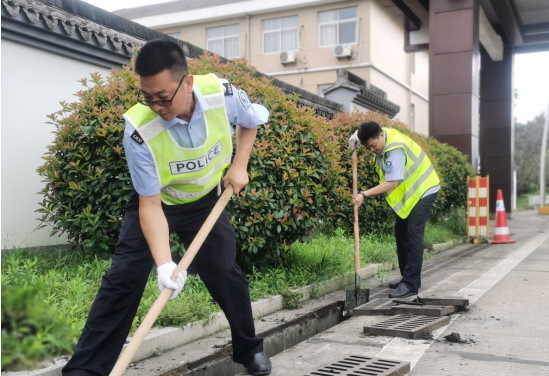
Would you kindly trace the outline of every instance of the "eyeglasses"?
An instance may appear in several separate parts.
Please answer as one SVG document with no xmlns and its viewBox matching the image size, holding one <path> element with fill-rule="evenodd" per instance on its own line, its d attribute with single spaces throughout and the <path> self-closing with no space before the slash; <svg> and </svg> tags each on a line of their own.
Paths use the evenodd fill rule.
<svg viewBox="0 0 549 376">
<path fill-rule="evenodd" d="M 184 79 L 187 75 L 184 75 L 181 80 L 174 94 L 170 100 L 162 100 L 156 101 L 140 99 L 141 94 L 141 90 L 139 89 L 137 96 L 137 102 L 143 105 L 150 107 L 154 106 L 155 104 L 161 107 L 170 107 L 172 104 L 172 102 L 176 95 Z"/>
</svg>

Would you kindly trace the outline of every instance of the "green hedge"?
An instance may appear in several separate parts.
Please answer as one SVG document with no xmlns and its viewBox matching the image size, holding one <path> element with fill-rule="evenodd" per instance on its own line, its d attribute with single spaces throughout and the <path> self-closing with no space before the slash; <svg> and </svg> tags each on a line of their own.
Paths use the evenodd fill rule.
<svg viewBox="0 0 549 376">
<path fill-rule="evenodd" d="M 378 113 L 358 114 L 341 114 L 331 121 L 315 115 L 311 108 L 298 106 L 299 96 L 287 96 L 264 77 L 254 77 L 255 70 L 241 60 L 223 64 L 217 56 L 204 56 L 190 61 L 189 68 L 192 74 L 215 73 L 247 92 L 251 100 L 266 106 L 272 114 L 269 123 L 260 128 L 249 166 L 250 183 L 242 193 L 230 202 L 228 209 L 237 237 L 240 260 L 248 266 L 263 261 L 279 260 L 294 241 L 307 239 L 320 222 L 326 226 L 352 229 L 352 208 L 350 197 L 352 184 L 351 163 L 346 140 L 362 122 L 370 120 L 408 132 L 403 124 Z M 132 188 L 122 143 L 124 127 L 123 113 L 135 104 L 138 80 L 130 66 L 114 71 L 105 79 L 94 73 L 90 84 L 82 79 L 85 90 L 78 93 L 78 102 L 70 104 L 63 103 L 60 111 L 50 115 L 57 136 L 45 157 L 46 163 L 38 170 L 46 183 L 41 210 L 43 223 L 52 227 L 52 234 L 65 232 L 71 242 L 93 251 L 113 251 L 124 214 L 124 205 Z M 435 214 L 443 213 L 450 205 L 465 205 L 466 177 L 471 171 L 464 157 L 454 149 L 414 133 L 412 137 L 418 141 L 432 159 L 443 181 L 443 190 L 434 209 Z M 392 226 L 394 214 L 380 196 L 367 201 L 360 213 L 361 233 L 387 232 Z M 372 157 L 361 147 L 359 154 L 359 188 L 367 189 L 377 184 Z"/>
</svg>

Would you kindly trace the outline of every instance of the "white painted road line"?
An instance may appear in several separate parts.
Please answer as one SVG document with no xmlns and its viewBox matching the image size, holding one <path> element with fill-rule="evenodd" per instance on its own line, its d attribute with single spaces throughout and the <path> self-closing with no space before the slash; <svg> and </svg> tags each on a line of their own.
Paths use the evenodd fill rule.
<svg viewBox="0 0 549 376">
<path fill-rule="evenodd" d="M 511 253 L 504 259 L 491 269 L 470 283 L 455 294 L 454 295 L 463 297 L 469 299 L 470 303 L 474 303 L 483 295 L 488 291 L 506 275 L 543 243 L 549 236 L 549 234 L 542 233 L 537 235 L 528 243 L 519 249 Z"/>
<path fill-rule="evenodd" d="M 543 233 L 535 236 L 526 244 L 517 250 L 511 253 L 496 265 L 453 295 L 470 299 L 470 304 L 475 302 L 481 297 L 549 238 L 549 234 Z M 399 338 L 394 338 L 377 353 L 376 357 L 405 361 L 410 361 L 412 370 L 434 341 L 434 340 L 422 342 L 415 340 L 410 340 Z M 435 341 L 461 314 L 452 315 L 450 323 L 446 326 L 433 331 L 433 336 Z"/>
</svg>

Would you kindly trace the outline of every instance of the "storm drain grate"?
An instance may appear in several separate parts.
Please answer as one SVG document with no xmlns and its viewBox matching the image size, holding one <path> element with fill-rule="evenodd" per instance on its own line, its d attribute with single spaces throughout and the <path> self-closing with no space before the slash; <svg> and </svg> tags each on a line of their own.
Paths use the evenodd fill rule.
<svg viewBox="0 0 549 376">
<path fill-rule="evenodd" d="M 389 376 L 404 375 L 410 372 L 410 362 L 385 359 L 373 357 L 367 357 L 355 355 L 353 355 L 319 369 L 304 376 L 329 376 L 334 375 L 357 376 Z"/>
<path fill-rule="evenodd" d="M 401 305 L 392 306 L 391 309 L 395 314 L 406 314 L 421 315 L 439 317 L 452 313 L 458 310 L 458 306 L 448 305 L 449 306 L 433 305 L 426 305 L 422 306 L 408 305 L 403 304 Z"/>
<path fill-rule="evenodd" d="M 411 339 L 420 337 L 423 333 L 432 331 L 441 327 L 449 324 L 450 320 L 449 316 L 437 317 L 418 315 L 402 315 L 396 315 L 388 319 L 372 325 L 366 326 L 363 329 L 365 334 L 374 334 L 388 336 L 392 336 Z"/>
</svg>

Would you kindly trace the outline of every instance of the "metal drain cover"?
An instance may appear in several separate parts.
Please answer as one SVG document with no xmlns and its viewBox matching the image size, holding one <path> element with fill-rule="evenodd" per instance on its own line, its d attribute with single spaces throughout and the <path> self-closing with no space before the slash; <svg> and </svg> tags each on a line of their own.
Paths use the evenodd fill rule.
<svg viewBox="0 0 549 376">
<path fill-rule="evenodd" d="M 334 375 L 357 376 L 391 376 L 404 375 L 410 372 L 410 362 L 385 359 L 373 357 L 368 357 L 355 355 L 351 355 L 341 360 L 323 367 L 303 376 L 330 376 Z"/>
<path fill-rule="evenodd" d="M 439 317 L 452 313 L 458 310 L 458 307 L 453 305 L 444 306 L 438 305 L 426 305 L 422 306 L 408 305 L 403 304 L 401 305 L 392 306 L 391 309 L 395 314 L 409 314 L 430 316 Z"/>
<path fill-rule="evenodd" d="M 445 296 L 439 297 L 432 295 L 428 297 L 418 297 L 418 301 L 428 305 L 440 305 L 469 306 L 469 299 L 463 298 L 459 296 Z"/>
<path fill-rule="evenodd" d="M 450 323 L 450 316 L 437 317 L 418 315 L 408 315 L 402 314 L 400 315 L 396 315 L 388 319 L 372 325 L 366 326 L 363 329 L 365 334 L 373 334 L 398 337 L 410 339 L 419 338 L 423 333 L 432 331 Z"/>
</svg>

